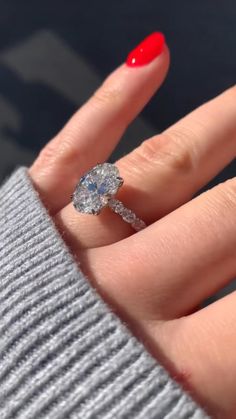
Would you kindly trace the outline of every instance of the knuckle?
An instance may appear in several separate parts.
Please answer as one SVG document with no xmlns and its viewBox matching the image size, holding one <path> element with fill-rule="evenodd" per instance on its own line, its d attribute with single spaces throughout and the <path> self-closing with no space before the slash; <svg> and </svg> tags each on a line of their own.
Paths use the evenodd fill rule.
<svg viewBox="0 0 236 419">
<path fill-rule="evenodd" d="M 151 166 L 164 165 L 168 168 L 174 171 L 182 172 L 185 174 L 193 169 L 195 165 L 195 156 L 190 144 L 188 145 L 186 140 L 187 134 L 181 131 L 170 131 L 158 135 L 142 142 L 142 143 L 135 151 L 131 153 L 131 157 L 138 166 L 148 166 L 149 169 L 151 164 Z"/>
<path fill-rule="evenodd" d="M 51 161 L 55 159 L 56 152 L 56 148 L 55 139 L 52 139 L 40 152 L 37 159 L 40 164 L 46 164 Z"/>
<path fill-rule="evenodd" d="M 96 106 L 103 106 L 109 104 L 109 105 L 120 100 L 120 90 L 113 86 L 112 87 L 104 85 L 103 85 L 93 93 L 92 99 L 92 103 Z"/>
<path fill-rule="evenodd" d="M 155 136 L 154 138 L 148 139 L 143 141 L 139 147 L 133 152 L 133 156 L 138 162 L 138 163 L 151 165 L 154 164 L 157 157 L 157 141 Z"/>
<path fill-rule="evenodd" d="M 163 155 L 163 162 L 171 167 L 171 168 L 180 172 L 186 173 L 190 172 L 194 169 L 196 165 L 196 161 L 192 138 L 195 137 L 195 133 L 191 130 L 186 127 L 180 129 L 172 128 L 164 133 L 163 134 L 166 145 L 165 149 L 162 149 Z"/>
<path fill-rule="evenodd" d="M 73 139 L 73 135 L 70 131 L 66 130 L 66 132 L 61 131 L 43 148 L 39 154 L 38 159 L 37 159 L 40 163 L 42 165 L 48 164 L 57 161 L 58 163 L 66 165 L 73 161 L 73 160 L 78 154 L 78 147 L 75 146 Z"/>
<path fill-rule="evenodd" d="M 129 174 L 129 175 L 134 177 L 142 175 L 149 172 L 155 165 L 155 160 L 154 156 L 156 152 L 156 148 L 154 144 L 151 139 L 142 142 L 137 148 L 121 159 L 121 163 L 124 168 Z"/>
</svg>

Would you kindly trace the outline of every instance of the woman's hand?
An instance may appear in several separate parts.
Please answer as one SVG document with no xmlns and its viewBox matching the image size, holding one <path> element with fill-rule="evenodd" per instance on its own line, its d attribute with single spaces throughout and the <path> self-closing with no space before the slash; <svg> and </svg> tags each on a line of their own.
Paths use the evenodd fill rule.
<svg viewBox="0 0 236 419">
<path fill-rule="evenodd" d="M 148 101 L 164 80 L 169 64 L 168 47 L 164 45 L 162 52 L 146 65 L 134 66 L 124 64 L 114 71 L 93 96 L 72 118 L 57 136 L 44 148 L 30 170 L 30 174 L 37 189 L 74 255 L 78 257 L 81 267 L 101 294 L 121 317 L 127 321 L 135 334 L 144 341 L 148 348 L 184 386 L 192 391 L 196 399 L 214 415 L 221 418 L 234 418 L 236 414 L 235 386 L 236 382 L 236 293 L 231 294 L 203 309 L 198 309 L 201 302 L 235 277 L 236 267 L 236 179 L 232 179 L 193 199 L 193 195 L 236 156 L 236 87 L 232 88 L 199 108 L 162 133 L 144 141 L 139 147 L 116 163 L 125 182 L 117 196 L 149 225 L 145 230 L 134 234 L 128 225 L 109 209 L 105 209 L 99 217 L 78 214 L 70 202 L 70 197 L 80 176 L 94 165 L 107 159 L 127 127 Z"/>
</svg>

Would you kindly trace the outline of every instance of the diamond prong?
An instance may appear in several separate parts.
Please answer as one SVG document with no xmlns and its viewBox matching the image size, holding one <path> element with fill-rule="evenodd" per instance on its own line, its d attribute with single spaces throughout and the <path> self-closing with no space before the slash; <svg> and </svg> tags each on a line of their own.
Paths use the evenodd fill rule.
<svg viewBox="0 0 236 419">
<path fill-rule="evenodd" d="M 123 185 L 124 181 L 124 179 L 119 176 L 118 175 L 117 180 L 119 180 L 119 187 L 121 187 Z"/>
</svg>

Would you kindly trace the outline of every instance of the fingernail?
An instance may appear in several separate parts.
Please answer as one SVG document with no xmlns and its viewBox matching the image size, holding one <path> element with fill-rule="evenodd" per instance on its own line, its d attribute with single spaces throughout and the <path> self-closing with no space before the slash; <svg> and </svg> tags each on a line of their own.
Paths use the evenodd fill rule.
<svg viewBox="0 0 236 419">
<path fill-rule="evenodd" d="M 128 54 L 126 61 L 127 65 L 132 67 L 145 65 L 149 63 L 162 53 L 165 42 L 165 36 L 160 32 L 154 32 L 148 36 L 134 49 Z"/>
</svg>

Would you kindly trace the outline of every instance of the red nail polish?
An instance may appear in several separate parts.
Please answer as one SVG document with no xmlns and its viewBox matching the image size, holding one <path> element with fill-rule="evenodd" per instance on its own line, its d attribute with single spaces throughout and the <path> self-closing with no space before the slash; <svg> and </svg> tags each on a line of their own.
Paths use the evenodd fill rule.
<svg viewBox="0 0 236 419">
<path fill-rule="evenodd" d="M 162 53 L 165 42 L 165 36 L 160 32 L 154 32 L 148 36 L 134 49 L 128 54 L 126 61 L 127 65 L 132 67 L 137 66 L 141 66 L 149 63 L 159 55 Z"/>
</svg>

